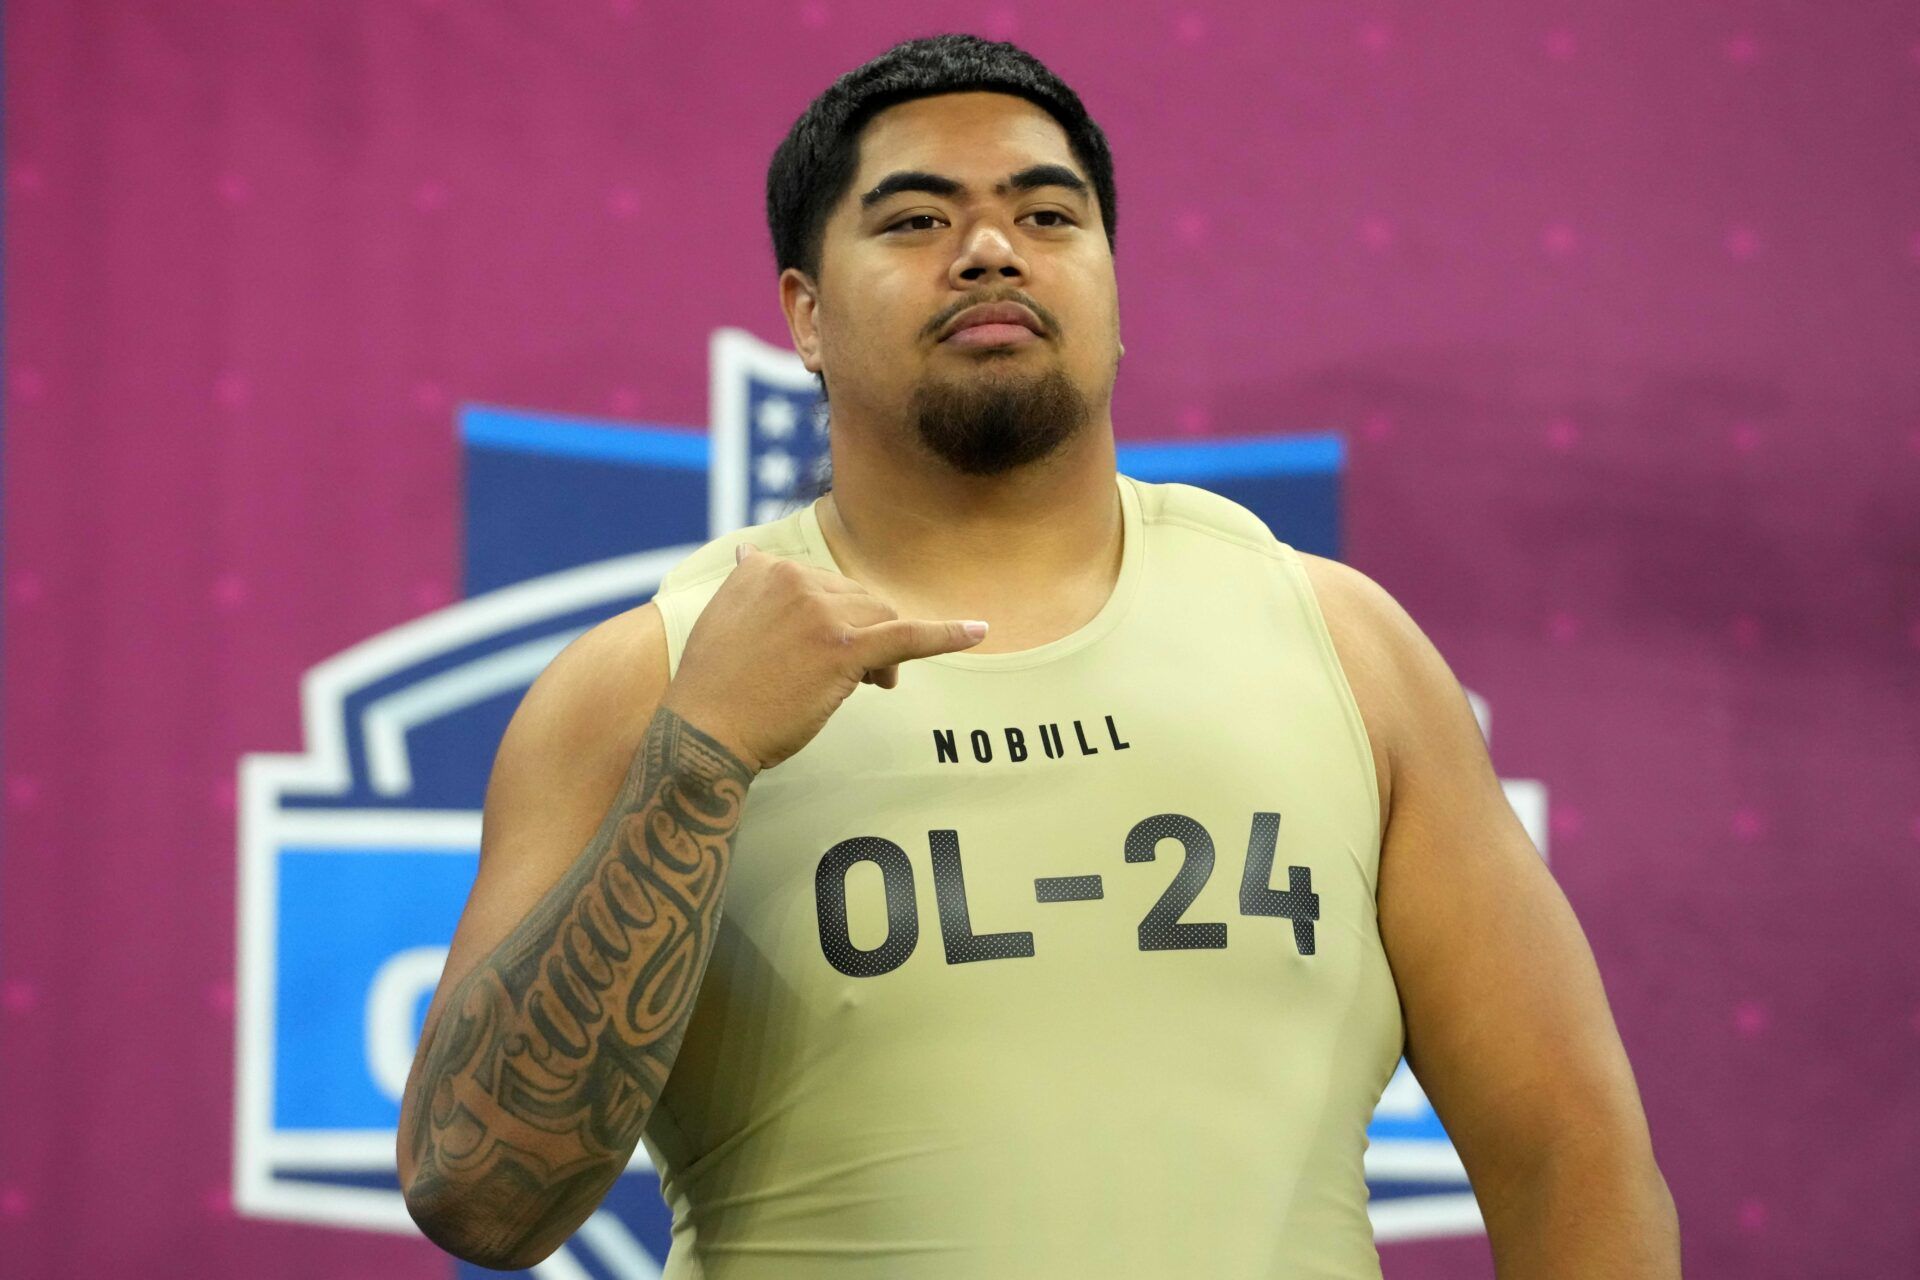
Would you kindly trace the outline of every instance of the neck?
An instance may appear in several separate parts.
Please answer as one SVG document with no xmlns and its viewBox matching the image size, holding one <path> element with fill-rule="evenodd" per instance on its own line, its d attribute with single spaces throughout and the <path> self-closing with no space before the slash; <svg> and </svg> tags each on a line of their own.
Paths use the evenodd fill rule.
<svg viewBox="0 0 1920 1280">
<path fill-rule="evenodd" d="M 1122 535 L 1111 425 L 1103 421 L 1089 425 L 1051 457 L 1011 473 L 987 477 L 960 475 L 897 452 L 864 451 L 837 437 L 833 443 L 834 489 L 815 506 L 822 532 L 835 559 L 848 575 L 904 608 L 977 609 L 967 617 L 1021 616 L 1044 610 L 1049 593 L 1095 586 L 1103 597 L 1118 576 Z"/>
</svg>

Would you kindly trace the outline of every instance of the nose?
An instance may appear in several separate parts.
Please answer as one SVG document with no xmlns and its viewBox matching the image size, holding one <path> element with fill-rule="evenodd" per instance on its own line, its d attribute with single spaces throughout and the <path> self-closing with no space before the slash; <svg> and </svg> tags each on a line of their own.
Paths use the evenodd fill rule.
<svg viewBox="0 0 1920 1280">
<path fill-rule="evenodd" d="M 1004 230 L 993 219 L 983 219 L 975 223 L 967 235 L 950 269 L 950 277 L 956 287 L 967 288 L 999 280 L 1024 280 L 1028 272 L 1027 265 Z"/>
</svg>

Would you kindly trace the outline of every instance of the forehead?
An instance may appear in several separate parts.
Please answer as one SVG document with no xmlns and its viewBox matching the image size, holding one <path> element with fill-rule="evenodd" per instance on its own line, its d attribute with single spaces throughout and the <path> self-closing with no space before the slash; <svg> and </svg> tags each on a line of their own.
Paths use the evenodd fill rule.
<svg viewBox="0 0 1920 1280">
<path fill-rule="evenodd" d="M 1040 162 L 1062 163 L 1077 170 L 1063 127 L 1046 110 L 1022 98 L 1001 93 L 977 91 L 939 95 L 898 104 L 875 114 L 859 136 L 859 157 L 853 192 L 868 190 L 881 176 L 898 169 L 920 169 L 954 177 L 983 190 L 1015 170 Z"/>
</svg>

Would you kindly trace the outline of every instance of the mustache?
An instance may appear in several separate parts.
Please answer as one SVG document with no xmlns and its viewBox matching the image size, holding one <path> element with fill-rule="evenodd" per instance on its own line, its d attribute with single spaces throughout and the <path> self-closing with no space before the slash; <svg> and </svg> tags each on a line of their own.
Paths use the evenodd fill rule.
<svg viewBox="0 0 1920 1280">
<path fill-rule="evenodd" d="M 1023 292 L 1013 291 L 970 296 L 950 305 L 935 316 L 924 331 L 923 337 L 936 338 L 954 318 L 964 311 L 980 305 L 1009 302 L 1025 307 L 1039 319 L 1047 336 L 1058 334 L 1059 326 L 1054 315 Z"/>
</svg>

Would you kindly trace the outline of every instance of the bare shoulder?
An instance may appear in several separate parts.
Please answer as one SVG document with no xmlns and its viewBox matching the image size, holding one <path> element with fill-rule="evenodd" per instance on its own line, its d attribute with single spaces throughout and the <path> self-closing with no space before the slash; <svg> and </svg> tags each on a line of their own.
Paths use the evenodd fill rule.
<svg viewBox="0 0 1920 1280">
<path fill-rule="evenodd" d="M 658 605 L 651 600 L 605 619 L 581 634 L 568 648 L 580 650 L 575 661 L 584 669 L 595 672 L 600 679 L 623 683 L 632 692 L 643 692 L 657 682 L 663 689 L 668 677 L 665 623 Z"/>
<path fill-rule="evenodd" d="M 1407 642 L 1407 628 L 1418 629 L 1397 601 L 1368 575 L 1337 560 L 1298 551 L 1366 729 L 1374 759 L 1383 815 L 1391 811 L 1393 768 L 1406 719 L 1405 700 L 1396 682 L 1403 667 L 1395 658 L 1396 649 Z"/>
<path fill-rule="evenodd" d="M 483 867 L 498 846 L 526 848 L 535 832 L 565 829 L 553 849 L 570 858 L 604 814 L 667 688 L 669 677 L 664 623 L 657 606 L 649 602 L 597 623 L 567 644 L 534 681 L 511 718 L 497 752 L 487 792 L 482 854 Z"/>
<path fill-rule="evenodd" d="M 565 715 L 580 732 L 606 731 L 630 723 L 636 718 L 649 719 L 669 680 L 664 621 L 657 606 L 650 601 L 599 622 L 575 638 L 549 664 L 529 691 L 527 704 L 544 704 Z"/>
</svg>

